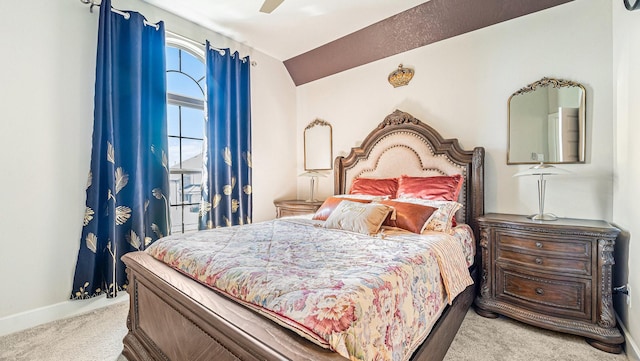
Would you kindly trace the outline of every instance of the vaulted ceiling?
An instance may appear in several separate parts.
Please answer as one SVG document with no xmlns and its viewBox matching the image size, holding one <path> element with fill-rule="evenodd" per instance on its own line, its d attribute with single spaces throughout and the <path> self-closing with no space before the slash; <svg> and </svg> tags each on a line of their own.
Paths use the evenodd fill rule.
<svg viewBox="0 0 640 361">
<path fill-rule="evenodd" d="M 403 11 L 425 2 L 424 0 L 286 0 L 270 14 L 259 12 L 264 0 L 143 0 L 146 2 L 180 16 L 258 50 L 275 58 L 283 61 L 310 50 Z"/>
<path fill-rule="evenodd" d="M 285 0 L 270 13 L 259 12 L 265 0 L 143 0 L 262 52 L 283 61 L 296 86 L 361 65 L 438 41 L 574 0 L 344 0 Z"/>
</svg>

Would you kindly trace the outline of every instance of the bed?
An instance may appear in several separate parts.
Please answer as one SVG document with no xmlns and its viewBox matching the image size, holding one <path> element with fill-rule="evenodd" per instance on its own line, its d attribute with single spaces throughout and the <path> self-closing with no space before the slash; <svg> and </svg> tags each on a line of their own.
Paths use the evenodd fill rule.
<svg viewBox="0 0 640 361">
<path fill-rule="evenodd" d="M 281 326 L 272 320 L 186 276 L 154 258 L 146 252 L 134 252 L 123 256 L 129 278 L 130 308 L 127 324 L 129 331 L 125 337 L 123 354 L 129 360 L 344 360 L 343 356 L 320 346 Z M 462 175 L 463 180 L 458 199 L 463 206 L 455 215 L 457 223 L 470 225 L 476 241 L 479 237 L 476 218 L 483 214 L 483 170 L 484 148 L 478 147 L 470 151 L 462 149 L 456 139 L 444 139 L 432 128 L 407 113 L 397 110 L 385 118 L 365 139 L 360 147 L 352 149 L 348 156 L 335 158 L 335 175 L 334 194 L 347 193 L 349 185 L 357 178 L 391 178 L 405 174 L 420 177 L 439 175 Z M 424 342 L 420 344 L 411 356 L 411 360 L 442 360 L 475 296 L 475 284 L 463 290 L 443 311 Z M 476 251 L 468 271 L 477 282 L 481 255 Z"/>
</svg>

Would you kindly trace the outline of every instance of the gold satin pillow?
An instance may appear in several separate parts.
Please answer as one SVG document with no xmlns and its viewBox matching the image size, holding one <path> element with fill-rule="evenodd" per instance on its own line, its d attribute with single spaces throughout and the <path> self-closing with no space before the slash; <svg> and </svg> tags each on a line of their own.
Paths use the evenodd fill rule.
<svg viewBox="0 0 640 361">
<path fill-rule="evenodd" d="M 377 203 L 362 203 L 345 200 L 343 200 L 328 217 L 324 224 L 325 228 L 339 229 L 354 232 L 371 235 L 377 233 L 388 214 L 393 210 L 385 205 Z"/>
</svg>

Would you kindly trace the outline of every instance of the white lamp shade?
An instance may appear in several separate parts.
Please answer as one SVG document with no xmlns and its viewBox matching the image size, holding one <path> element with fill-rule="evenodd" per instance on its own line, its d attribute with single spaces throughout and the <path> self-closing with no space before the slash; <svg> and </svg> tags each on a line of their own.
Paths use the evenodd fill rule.
<svg viewBox="0 0 640 361">
<path fill-rule="evenodd" d="M 547 164 L 541 164 L 535 166 L 519 172 L 513 175 L 515 177 L 519 176 L 538 175 L 553 175 L 570 174 L 570 171 Z"/>
<path fill-rule="evenodd" d="M 539 221 L 552 221 L 558 219 L 555 215 L 550 213 L 548 214 L 544 213 L 544 205 L 546 182 L 545 175 L 554 175 L 569 174 L 570 172 L 564 169 L 558 168 L 552 165 L 541 163 L 540 164 L 527 169 L 512 175 L 515 177 L 522 176 L 535 175 L 539 175 L 538 184 L 538 197 L 539 213 L 529 216 L 529 218 Z"/>
<path fill-rule="evenodd" d="M 305 172 L 300 174 L 297 176 L 315 177 L 327 177 L 327 174 L 322 172 L 314 171 L 307 171 Z"/>
</svg>

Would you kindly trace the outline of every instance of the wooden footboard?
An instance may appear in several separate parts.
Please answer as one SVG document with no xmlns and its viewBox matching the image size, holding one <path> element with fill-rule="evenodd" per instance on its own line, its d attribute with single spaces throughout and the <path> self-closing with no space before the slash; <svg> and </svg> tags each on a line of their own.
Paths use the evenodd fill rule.
<svg viewBox="0 0 640 361">
<path fill-rule="evenodd" d="M 303 342 L 299 336 L 283 328 L 248 309 L 214 292 L 208 288 L 172 269 L 141 251 L 124 255 L 123 260 L 127 266 L 130 296 L 129 332 L 125 339 L 124 355 L 130 360 L 212 360 L 214 355 L 216 360 L 344 360 L 341 356 L 308 342 Z"/>
<path fill-rule="evenodd" d="M 345 360 L 342 356 L 318 346 L 248 309 L 214 292 L 208 288 L 172 269 L 143 252 L 136 252 L 123 256 L 129 278 L 130 308 L 127 324 L 129 331 L 125 337 L 123 354 L 129 361 L 146 360 L 309 360 Z M 470 287 L 457 297 L 453 305 L 447 308 L 427 340 L 415 353 L 412 361 L 442 360 L 474 297 L 474 285 Z"/>
</svg>

